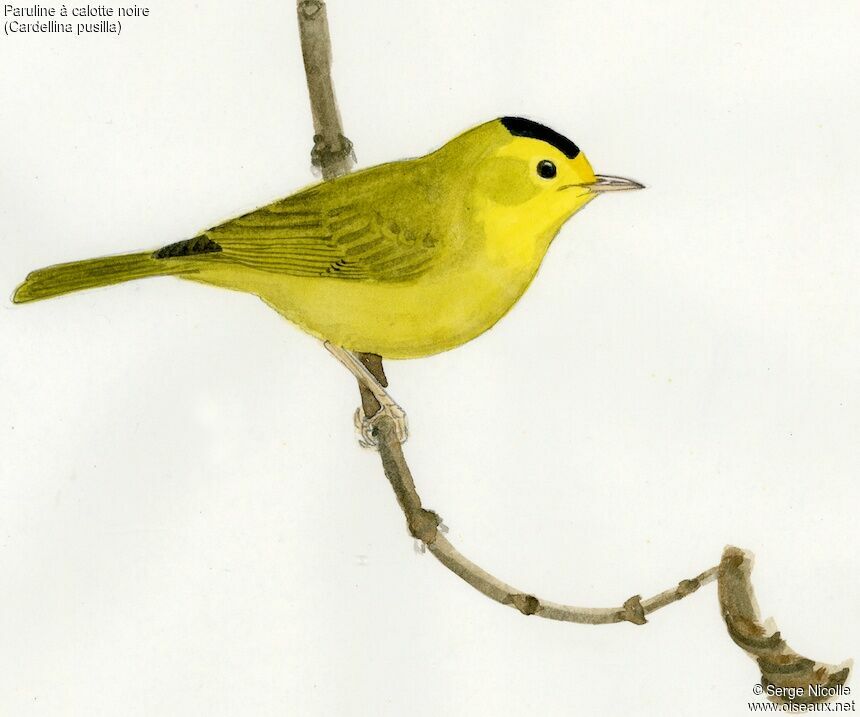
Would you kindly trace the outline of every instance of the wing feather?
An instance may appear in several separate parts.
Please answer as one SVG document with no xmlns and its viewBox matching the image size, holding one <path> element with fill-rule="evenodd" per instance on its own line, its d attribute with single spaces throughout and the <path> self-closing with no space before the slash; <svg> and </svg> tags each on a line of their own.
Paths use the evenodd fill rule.
<svg viewBox="0 0 860 717">
<path fill-rule="evenodd" d="M 428 270 L 439 256 L 442 243 L 432 230 L 432 207 L 418 199 L 420 195 L 410 183 L 408 173 L 396 170 L 396 165 L 384 165 L 377 168 L 322 184 L 229 221 L 203 233 L 221 248 L 216 261 L 230 261 L 253 269 L 296 276 L 328 277 L 343 280 L 369 280 L 383 282 L 395 282 L 413 279 Z"/>
</svg>

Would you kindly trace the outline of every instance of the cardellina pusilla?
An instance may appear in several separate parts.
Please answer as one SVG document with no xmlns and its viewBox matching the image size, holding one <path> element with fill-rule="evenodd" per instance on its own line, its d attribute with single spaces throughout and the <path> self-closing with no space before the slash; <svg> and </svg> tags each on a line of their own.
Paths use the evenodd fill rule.
<svg viewBox="0 0 860 717">
<path fill-rule="evenodd" d="M 144 277 L 170 275 L 258 295 L 274 309 L 309 333 L 344 348 L 394 358 L 415 358 L 443 351 L 471 340 L 495 324 L 521 296 L 534 277 L 550 243 L 565 221 L 602 191 L 641 188 L 634 181 L 595 175 L 587 159 L 573 142 L 542 125 L 519 118 L 504 118 L 476 126 L 425 157 L 385 164 L 322 183 L 204 231 L 199 236 L 151 251 L 56 265 L 32 272 L 17 290 L 12 301 L 21 303 Z"/>
<path fill-rule="evenodd" d="M 506 117 L 478 125 L 424 157 L 384 164 L 313 186 L 161 249 L 52 266 L 32 272 L 14 294 L 13 302 L 22 303 L 145 277 L 168 275 L 255 294 L 286 318 L 332 347 L 400 359 L 426 356 L 464 344 L 494 325 L 522 295 L 535 275 L 552 239 L 567 219 L 602 192 L 642 188 L 628 179 L 597 175 L 574 142 L 536 121 Z M 345 363 L 345 352 L 332 351 Z"/>
</svg>

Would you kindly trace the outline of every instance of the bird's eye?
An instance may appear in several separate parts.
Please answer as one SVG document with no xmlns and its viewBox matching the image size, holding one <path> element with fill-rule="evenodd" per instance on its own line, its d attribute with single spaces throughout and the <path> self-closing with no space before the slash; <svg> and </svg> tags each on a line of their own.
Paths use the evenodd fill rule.
<svg viewBox="0 0 860 717">
<path fill-rule="evenodd" d="M 555 177 L 557 173 L 556 165 L 551 160 L 541 160 L 537 165 L 537 172 L 540 177 L 546 179 L 551 179 Z"/>
</svg>

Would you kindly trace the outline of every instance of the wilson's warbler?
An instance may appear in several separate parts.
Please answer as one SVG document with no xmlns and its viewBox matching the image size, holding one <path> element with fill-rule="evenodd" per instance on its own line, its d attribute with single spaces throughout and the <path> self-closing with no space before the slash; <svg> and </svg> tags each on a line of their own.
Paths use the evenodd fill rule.
<svg viewBox="0 0 860 717">
<path fill-rule="evenodd" d="M 490 328 L 511 308 L 532 281 L 549 245 L 565 221 L 602 192 L 642 188 L 636 181 L 594 174 L 586 157 L 572 141 L 543 125 L 524 118 L 505 117 L 479 125 L 423 157 L 381 165 L 313 186 L 159 250 L 56 265 L 32 272 L 14 294 L 13 302 L 21 303 L 139 278 L 168 275 L 255 294 L 292 322 L 321 339 L 357 374 L 362 372 L 347 352 L 365 352 L 396 359 L 426 356 L 461 345 Z"/>
</svg>

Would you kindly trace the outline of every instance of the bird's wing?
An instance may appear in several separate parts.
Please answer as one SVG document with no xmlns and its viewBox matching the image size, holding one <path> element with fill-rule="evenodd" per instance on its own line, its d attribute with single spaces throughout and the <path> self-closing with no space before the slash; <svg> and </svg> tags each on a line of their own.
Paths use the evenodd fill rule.
<svg viewBox="0 0 860 717">
<path fill-rule="evenodd" d="M 383 282 L 397 282 L 413 279 L 427 271 L 438 257 L 441 249 L 441 237 L 434 235 L 431 207 L 416 194 L 389 178 L 364 177 L 364 181 L 345 182 L 359 174 L 328 182 L 236 218 L 205 232 L 201 237 L 216 244 L 212 257 L 264 271 L 306 277 L 328 277 L 345 280 L 367 280 Z"/>
</svg>

